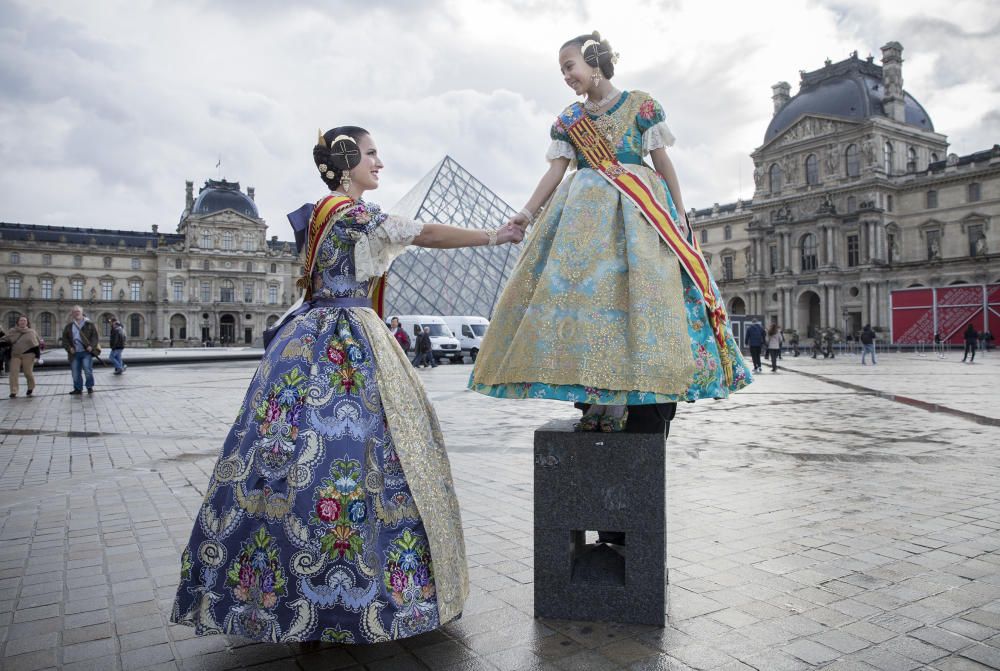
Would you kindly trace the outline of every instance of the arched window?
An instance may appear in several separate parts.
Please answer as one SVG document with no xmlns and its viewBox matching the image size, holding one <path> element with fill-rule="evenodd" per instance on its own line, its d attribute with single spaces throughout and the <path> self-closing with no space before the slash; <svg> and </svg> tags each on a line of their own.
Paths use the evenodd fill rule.
<svg viewBox="0 0 1000 671">
<path fill-rule="evenodd" d="M 802 271 L 810 271 L 817 269 L 817 258 L 816 251 L 817 247 L 816 238 L 812 233 L 807 233 L 801 240 L 801 267 Z"/>
<path fill-rule="evenodd" d="M 773 164 L 769 171 L 769 185 L 771 193 L 777 193 L 781 191 L 782 183 L 782 170 L 778 164 Z"/>
<path fill-rule="evenodd" d="M 910 146 L 907 150 L 907 163 L 906 168 L 907 172 L 916 172 L 917 168 L 917 153 L 914 147 Z"/>
<path fill-rule="evenodd" d="M 53 328 L 54 318 L 52 314 L 47 312 L 45 312 L 40 315 L 40 335 L 44 338 L 51 338 L 54 334 Z"/>
<path fill-rule="evenodd" d="M 234 283 L 230 280 L 226 279 L 221 281 L 220 286 L 220 302 L 234 302 Z"/>
<path fill-rule="evenodd" d="M 807 185 L 816 185 L 820 183 L 819 178 L 819 173 L 818 160 L 815 154 L 810 154 L 805 161 L 805 167 L 806 181 Z"/>
<path fill-rule="evenodd" d="M 707 229 L 702 229 L 700 232 L 700 242 L 703 244 L 707 244 L 708 240 L 708 233 Z"/>
<path fill-rule="evenodd" d="M 886 174 L 888 175 L 892 174 L 894 155 L 894 150 L 891 142 L 887 141 L 884 145 L 883 150 L 883 167 Z"/>
<path fill-rule="evenodd" d="M 933 162 L 937 162 L 939 161 L 939 157 L 937 153 L 932 151 L 931 156 L 931 161 Z"/>
<path fill-rule="evenodd" d="M 846 176 L 851 177 L 858 177 L 860 174 L 860 157 L 857 145 L 851 143 L 845 151 L 845 158 Z"/>
<path fill-rule="evenodd" d="M 724 240 L 728 240 L 727 241 L 732 239 L 732 226 L 727 224 L 724 228 Z"/>
</svg>

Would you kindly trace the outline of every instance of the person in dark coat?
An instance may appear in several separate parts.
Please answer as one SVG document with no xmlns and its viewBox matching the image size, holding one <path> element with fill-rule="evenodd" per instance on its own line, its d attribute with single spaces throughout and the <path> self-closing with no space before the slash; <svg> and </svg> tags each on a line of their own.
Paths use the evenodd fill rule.
<svg viewBox="0 0 1000 671">
<path fill-rule="evenodd" d="M 425 367 L 429 364 L 432 368 L 438 365 L 434 359 L 432 351 L 432 345 L 430 337 L 430 328 L 424 327 L 422 331 L 417 335 L 416 342 L 416 349 L 417 355 L 413 362 L 414 367 Z"/>
<path fill-rule="evenodd" d="M 111 322 L 110 339 L 111 356 L 109 357 L 115 368 L 114 375 L 121 375 L 127 367 L 122 358 L 127 339 L 123 326 L 116 318 L 112 318 Z"/>
<path fill-rule="evenodd" d="M 875 338 L 875 333 L 869 324 L 866 324 L 863 329 L 860 335 L 860 339 L 863 349 L 861 365 L 866 365 L 866 359 L 869 354 L 871 355 L 872 365 L 876 365 Z"/>
<path fill-rule="evenodd" d="M 963 335 L 965 344 L 965 348 L 962 362 L 966 362 L 971 352 L 971 358 L 969 359 L 969 363 L 974 363 L 975 356 L 978 342 L 978 333 L 972 324 L 970 323 Z"/>
<path fill-rule="evenodd" d="M 73 395 L 81 395 L 85 381 L 88 394 L 93 392 L 94 381 L 93 372 L 93 358 L 100 355 L 99 338 L 97 328 L 84 314 L 82 307 L 78 305 L 71 309 L 69 322 L 65 326 L 62 333 L 62 344 L 67 353 L 71 367 L 73 383 L 73 391 L 68 392 Z"/>
<path fill-rule="evenodd" d="M 766 335 L 764 330 L 758 320 L 754 319 L 744 334 L 744 345 L 749 347 L 753 363 L 753 372 L 761 372 L 762 367 L 761 354 Z"/>
</svg>

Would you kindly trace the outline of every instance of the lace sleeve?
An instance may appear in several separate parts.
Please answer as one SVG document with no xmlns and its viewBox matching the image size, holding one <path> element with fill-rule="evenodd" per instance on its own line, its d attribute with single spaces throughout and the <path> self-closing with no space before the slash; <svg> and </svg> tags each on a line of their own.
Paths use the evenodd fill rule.
<svg viewBox="0 0 1000 671">
<path fill-rule="evenodd" d="M 654 150 L 660 148 L 674 146 L 675 138 L 664 120 L 647 129 L 642 135 L 642 146 L 643 156 Z"/>
<path fill-rule="evenodd" d="M 565 158 L 575 162 L 576 157 L 576 153 L 573 145 L 569 142 L 564 140 L 554 139 L 551 143 L 546 153 L 545 157 L 548 162 L 560 158 Z"/>
<path fill-rule="evenodd" d="M 407 246 L 423 231 L 424 223 L 393 215 L 389 215 L 380 225 L 367 232 L 353 230 L 348 233 L 355 242 L 354 255 L 356 280 L 361 281 L 384 274 L 395 259 L 405 252 Z"/>
</svg>

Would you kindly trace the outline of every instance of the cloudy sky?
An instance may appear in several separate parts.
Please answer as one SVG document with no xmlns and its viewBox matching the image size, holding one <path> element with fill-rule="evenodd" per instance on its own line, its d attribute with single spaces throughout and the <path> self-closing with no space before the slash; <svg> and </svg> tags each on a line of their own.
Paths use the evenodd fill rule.
<svg viewBox="0 0 1000 671">
<path fill-rule="evenodd" d="M 965 154 L 1000 143 L 999 11 L 994 0 L 804 0 L 752 3 L 741 0 L 545 0 L 389 0 L 358 0 L 68 1 L 0 0 L 0 220 L 32 224 L 173 231 L 184 204 L 184 181 L 222 177 L 256 187 L 257 203 L 273 234 L 290 239 L 284 213 L 324 193 L 310 158 L 317 128 L 351 123 L 370 128 L 386 163 L 380 190 L 370 198 L 389 207 L 447 153 L 516 207 L 521 207 L 543 171 L 550 122 L 574 97 L 559 75 L 556 54 L 563 40 L 598 28 L 620 54 L 616 85 L 649 91 L 663 103 L 678 143 L 672 150 L 688 208 L 752 196 L 750 152 L 760 144 L 771 113 L 771 84 L 786 79 L 796 93 L 800 69 L 817 70 L 827 57 L 840 61 L 856 49 L 863 58 L 892 39 L 904 44 L 904 87 L 928 109 L 937 130 L 948 135 L 953 153 Z"/>
</svg>

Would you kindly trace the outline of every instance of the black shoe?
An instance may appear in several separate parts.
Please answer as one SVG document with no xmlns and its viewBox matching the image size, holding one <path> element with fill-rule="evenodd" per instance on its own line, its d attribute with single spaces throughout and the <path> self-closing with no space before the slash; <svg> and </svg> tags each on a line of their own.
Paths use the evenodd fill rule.
<svg viewBox="0 0 1000 671">
<path fill-rule="evenodd" d="M 9 393 L 9 398 L 16 398 L 17 394 L 13 393 L 11 393 L 10 395 Z"/>
<path fill-rule="evenodd" d="M 82 395 L 82 390 L 79 390 L 75 389 L 70 392 L 69 391 L 69 395 Z"/>
<path fill-rule="evenodd" d="M 87 393 L 90 394 L 94 393 L 93 392 L 93 388 L 92 387 L 88 387 L 87 389 Z"/>
<path fill-rule="evenodd" d="M 33 393 L 33 389 L 28 389 L 26 393 L 26 396 L 30 397 Z"/>
</svg>

